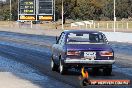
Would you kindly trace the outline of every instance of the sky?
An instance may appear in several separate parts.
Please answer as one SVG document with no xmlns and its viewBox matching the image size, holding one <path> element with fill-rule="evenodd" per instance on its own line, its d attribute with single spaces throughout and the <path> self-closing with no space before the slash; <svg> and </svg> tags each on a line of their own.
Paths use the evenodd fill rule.
<svg viewBox="0 0 132 88">
<path fill-rule="evenodd" d="M 5 0 L 0 0 L 1 1 L 7 1 Z"/>
</svg>

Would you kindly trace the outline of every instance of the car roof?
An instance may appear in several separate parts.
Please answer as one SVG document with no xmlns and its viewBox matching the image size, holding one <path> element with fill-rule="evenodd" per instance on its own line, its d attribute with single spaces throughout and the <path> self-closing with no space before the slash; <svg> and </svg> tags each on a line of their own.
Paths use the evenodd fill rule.
<svg viewBox="0 0 132 88">
<path fill-rule="evenodd" d="M 102 32 L 90 30 L 64 30 L 65 35 L 66 34 L 73 33 L 97 33 L 102 34 Z"/>
</svg>

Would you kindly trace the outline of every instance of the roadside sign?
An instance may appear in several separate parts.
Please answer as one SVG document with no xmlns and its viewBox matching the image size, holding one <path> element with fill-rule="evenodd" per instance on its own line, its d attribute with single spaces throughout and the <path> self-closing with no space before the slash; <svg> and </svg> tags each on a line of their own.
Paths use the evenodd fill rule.
<svg viewBox="0 0 132 88">
<path fill-rule="evenodd" d="M 39 20 L 46 21 L 51 21 L 53 18 L 53 16 L 39 16 Z"/>
<path fill-rule="evenodd" d="M 38 5 L 39 9 L 38 7 L 39 11 L 38 9 L 38 14 L 47 15 L 53 15 L 53 0 L 39 0 L 39 5 L 38 3 L 39 7 Z"/>
<path fill-rule="evenodd" d="M 38 8 L 39 6 L 38 11 L 38 20 L 45 21 L 52 21 L 53 19 L 53 0 L 39 0 Z"/>
<path fill-rule="evenodd" d="M 20 14 L 35 14 L 35 0 L 20 0 L 19 5 L 20 10 Z"/>
<path fill-rule="evenodd" d="M 36 21 L 34 20 L 38 21 L 36 20 L 47 21 L 52 21 L 53 19 L 53 14 L 54 10 L 53 12 L 53 7 L 54 3 L 53 5 L 53 0 L 19 0 L 18 7 L 18 20 L 29 21 Z"/>
<path fill-rule="evenodd" d="M 36 20 L 36 17 L 33 15 L 20 15 L 19 19 L 22 20 Z"/>
</svg>

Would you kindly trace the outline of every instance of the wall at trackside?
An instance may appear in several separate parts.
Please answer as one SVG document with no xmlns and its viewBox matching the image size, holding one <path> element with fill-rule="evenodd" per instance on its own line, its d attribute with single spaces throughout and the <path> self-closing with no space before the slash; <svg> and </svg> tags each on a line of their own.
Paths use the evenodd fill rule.
<svg viewBox="0 0 132 88">
<path fill-rule="evenodd" d="M 106 36 L 109 41 L 113 41 L 120 42 L 132 43 L 132 33 L 128 33 L 118 32 L 103 32 Z"/>
</svg>

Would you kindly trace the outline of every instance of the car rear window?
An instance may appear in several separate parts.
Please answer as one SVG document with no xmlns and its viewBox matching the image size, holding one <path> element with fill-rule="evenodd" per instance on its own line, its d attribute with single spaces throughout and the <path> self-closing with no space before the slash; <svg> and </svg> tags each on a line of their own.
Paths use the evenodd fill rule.
<svg viewBox="0 0 132 88">
<path fill-rule="evenodd" d="M 67 39 L 67 43 L 70 44 L 75 44 L 73 43 L 78 44 L 78 43 L 81 44 L 85 44 L 96 43 L 94 44 L 102 43 L 106 43 L 106 41 L 103 35 L 104 34 L 98 33 L 69 33 Z"/>
</svg>

